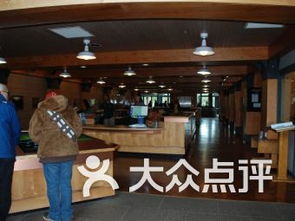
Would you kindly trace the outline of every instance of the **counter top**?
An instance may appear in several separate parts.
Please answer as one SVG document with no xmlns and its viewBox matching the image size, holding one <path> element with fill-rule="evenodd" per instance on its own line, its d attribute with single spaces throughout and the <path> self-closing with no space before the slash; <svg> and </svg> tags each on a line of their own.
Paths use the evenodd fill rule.
<svg viewBox="0 0 295 221">
<path fill-rule="evenodd" d="M 79 149 L 79 153 L 83 153 L 100 152 L 114 151 L 115 150 L 118 148 L 118 145 L 113 143 L 106 143 L 105 141 L 98 139 L 92 138 L 84 135 L 80 137 L 78 141 Z M 25 157 L 34 156 L 35 158 L 36 154 L 35 152 L 26 153 L 18 146 L 16 149 L 17 160 Z"/>
<path fill-rule="evenodd" d="M 152 133 L 159 132 L 164 128 L 148 128 L 150 127 L 144 128 L 133 128 L 126 126 L 122 125 L 112 126 L 114 127 L 109 127 L 102 125 L 85 125 L 84 124 L 83 129 L 101 130 L 106 131 L 123 132 L 132 132 L 132 133 L 136 132 L 143 133 Z"/>
</svg>

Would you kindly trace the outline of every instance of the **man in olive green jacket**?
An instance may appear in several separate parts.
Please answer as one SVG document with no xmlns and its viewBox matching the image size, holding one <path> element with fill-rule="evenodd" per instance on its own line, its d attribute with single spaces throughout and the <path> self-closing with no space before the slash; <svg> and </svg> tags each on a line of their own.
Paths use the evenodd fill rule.
<svg viewBox="0 0 295 221">
<path fill-rule="evenodd" d="M 71 203 L 72 203 L 72 190 L 71 183 L 73 162 L 78 154 L 78 144 L 76 138 L 80 136 L 82 129 L 79 117 L 72 107 L 68 105 L 68 100 L 65 96 L 56 94 L 56 93 L 52 91 L 47 93 L 45 100 L 39 103 L 37 108 L 32 117 L 30 122 L 29 133 L 32 140 L 39 144 L 38 155 L 43 166 L 47 187 L 47 194 L 50 206 L 49 213 L 44 214 L 43 219 L 49 221 L 71 221 L 73 214 Z M 71 128 L 74 135 L 72 138 L 60 127 L 61 123 L 57 123 L 50 113 L 54 113 L 63 120 L 61 121 L 66 123 L 65 128 Z"/>
</svg>

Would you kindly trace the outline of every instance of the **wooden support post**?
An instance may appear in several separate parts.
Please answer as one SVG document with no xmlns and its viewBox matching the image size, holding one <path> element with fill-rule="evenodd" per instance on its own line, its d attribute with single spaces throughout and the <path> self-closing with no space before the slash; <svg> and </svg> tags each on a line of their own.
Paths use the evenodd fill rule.
<svg viewBox="0 0 295 221">
<path fill-rule="evenodd" d="M 279 133 L 279 152 L 278 169 L 278 174 L 277 179 L 280 180 L 287 180 L 287 175 L 288 157 L 288 136 L 289 132 L 287 131 L 283 131 Z"/>
</svg>

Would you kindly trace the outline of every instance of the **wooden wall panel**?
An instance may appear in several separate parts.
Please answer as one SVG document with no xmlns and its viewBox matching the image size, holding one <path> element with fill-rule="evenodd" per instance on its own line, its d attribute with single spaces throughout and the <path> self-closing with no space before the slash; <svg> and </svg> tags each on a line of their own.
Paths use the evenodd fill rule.
<svg viewBox="0 0 295 221">
<path fill-rule="evenodd" d="M 24 106 L 23 110 L 18 111 L 18 115 L 20 119 L 23 130 L 28 128 L 29 121 L 32 115 L 34 110 L 32 107 L 32 99 L 33 97 L 43 99 L 46 92 L 47 85 L 46 84 L 46 80 L 43 78 L 34 77 L 22 75 L 15 74 L 11 73 L 9 76 L 8 81 L 8 87 L 10 92 L 10 96 L 17 95 L 23 96 Z"/>
<path fill-rule="evenodd" d="M 260 124 L 261 116 L 261 112 L 246 112 L 246 118 L 244 132 L 247 135 L 258 135 L 260 131 Z"/>
<path fill-rule="evenodd" d="M 282 96 L 281 119 L 283 121 L 290 121 L 291 115 L 290 109 L 291 103 L 291 88 L 292 90 L 291 83 L 291 79 L 286 79 L 288 78 L 284 79 L 283 78 L 282 85 Z"/>
<path fill-rule="evenodd" d="M 261 120 L 261 124 L 262 128 L 263 128 L 277 122 L 277 100 L 278 90 L 277 79 L 267 79 L 263 81 L 262 88 L 262 105 Z"/>
<path fill-rule="evenodd" d="M 241 106 L 242 100 L 241 95 L 241 91 L 235 91 L 234 96 L 235 104 L 234 108 L 235 112 L 234 125 L 236 127 L 241 127 L 242 125 L 241 115 L 242 109 L 241 110 L 242 104 Z"/>
<path fill-rule="evenodd" d="M 10 73 L 8 80 L 8 87 L 10 92 L 10 96 L 16 95 L 23 96 L 24 106 L 23 110 L 17 112 L 21 123 L 22 129 L 28 129 L 30 119 L 35 109 L 32 106 L 32 98 L 40 98 L 40 100 L 43 100 L 47 90 L 47 86 L 45 78 L 30 76 L 22 74 Z M 96 98 L 100 103 L 102 100 L 102 91 L 101 87 L 96 86 L 92 87 L 91 92 L 85 92 L 81 93 L 80 84 L 75 82 L 67 81 L 62 81 L 60 87 L 60 93 L 64 95 L 69 98 L 70 105 L 71 103 L 72 105 L 74 100 L 78 101 L 78 106 L 82 105 L 82 99 Z"/>
</svg>

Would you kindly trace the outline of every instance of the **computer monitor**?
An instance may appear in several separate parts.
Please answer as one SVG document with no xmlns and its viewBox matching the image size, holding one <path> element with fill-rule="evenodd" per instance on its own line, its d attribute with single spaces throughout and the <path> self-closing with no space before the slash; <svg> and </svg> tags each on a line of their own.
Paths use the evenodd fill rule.
<svg viewBox="0 0 295 221">
<path fill-rule="evenodd" d="M 130 115 L 132 118 L 136 118 L 138 121 L 138 123 L 136 124 L 129 125 L 129 127 L 134 127 L 143 128 L 147 126 L 144 123 L 144 118 L 148 116 L 148 106 L 131 106 L 130 111 Z"/>
</svg>

